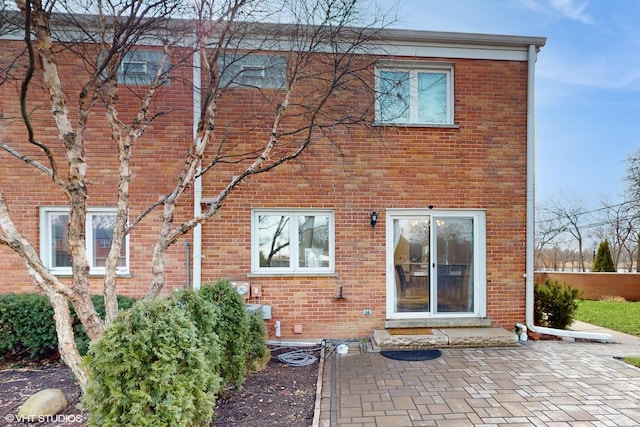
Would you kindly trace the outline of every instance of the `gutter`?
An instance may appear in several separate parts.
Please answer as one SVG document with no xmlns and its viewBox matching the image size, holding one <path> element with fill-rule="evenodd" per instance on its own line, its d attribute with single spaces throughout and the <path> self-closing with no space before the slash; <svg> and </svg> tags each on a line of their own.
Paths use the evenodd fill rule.
<svg viewBox="0 0 640 427">
<path fill-rule="evenodd" d="M 526 326 L 519 324 L 515 326 L 524 333 L 524 339 L 521 334 L 521 341 L 526 340 L 526 328 L 534 332 L 554 336 L 584 339 L 606 342 L 612 342 L 612 334 L 582 332 L 544 327 L 534 325 L 534 271 L 535 207 L 535 116 L 534 112 L 535 102 L 534 82 L 535 78 L 535 64 L 537 56 L 536 45 L 532 44 L 529 46 L 528 65 L 528 88 L 527 111 L 527 203 L 526 238 L 526 272 L 525 276 L 526 288 Z"/>
<path fill-rule="evenodd" d="M 195 139 L 197 136 L 197 127 L 201 113 L 201 60 L 198 50 L 193 54 L 193 72 L 192 76 L 194 89 L 193 90 L 193 133 Z M 197 290 L 201 288 L 202 252 L 202 225 L 198 224 L 193 230 L 193 251 L 192 282 L 192 289 Z M 201 168 L 199 164 L 197 174 L 194 181 L 193 213 L 194 217 L 199 216 L 202 212 L 201 202 L 202 200 L 202 178 L 200 175 Z"/>
</svg>

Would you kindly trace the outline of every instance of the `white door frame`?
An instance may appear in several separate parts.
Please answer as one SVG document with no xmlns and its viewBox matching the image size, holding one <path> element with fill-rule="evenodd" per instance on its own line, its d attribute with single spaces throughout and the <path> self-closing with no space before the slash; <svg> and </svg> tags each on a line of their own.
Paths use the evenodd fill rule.
<svg viewBox="0 0 640 427">
<path fill-rule="evenodd" d="M 460 209 L 386 209 L 386 319 L 395 319 L 438 318 L 451 318 L 486 317 L 486 212 L 482 210 Z M 473 270 L 474 278 L 474 311 L 467 313 L 434 313 L 433 304 L 429 306 L 429 312 L 396 312 L 395 302 L 396 296 L 394 257 L 394 229 L 393 220 L 398 218 L 422 216 L 458 218 L 473 218 L 474 236 L 473 244 L 474 252 L 474 266 Z M 433 257 L 436 251 L 432 249 L 431 256 Z M 434 283 L 429 283 L 432 292 Z M 431 233 L 433 239 L 436 233 Z M 432 241 L 432 248 L 436 246 Z M 430 279 L 434 274 L 430 274 Z"/>
</svg>

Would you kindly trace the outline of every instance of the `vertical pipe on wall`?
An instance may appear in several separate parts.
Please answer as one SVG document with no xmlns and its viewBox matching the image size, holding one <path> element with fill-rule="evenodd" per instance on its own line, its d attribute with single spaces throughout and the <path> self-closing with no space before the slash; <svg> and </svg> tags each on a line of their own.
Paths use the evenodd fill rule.
<svg viewBox="0 0 640 427">
<path fill-rule="evenodd" d="M 200 54 L 196 49 L 193 56 L 193 132 L 194 138 L 197 138 L 197 128 L 201 112 L 201 71 Z M 201 281 L 202 249 L 202 225 L 198 224 L 193 231 L 193 248 L 192 279 L 192 288 L 197 291 L 200 287 Z M 200 168 L 198 166 L 198 174 L 194 181 L 193 215 L 197 216 L 201 214 L 202 184 L 202 179 L 199 174 Z"/>
<path fill-rule="evenodd" d="M 556 336 L 589 339 L 603 341 L 612 341 L 612 335 L 604 334 L 570 331 L 538 326 L 534 326 L 534 274 L 535 214 L 535 136 L 535 64 L 537 57 L 536 45 L 530 45 L 528 52 L 527 124 L 527 190 L 526 194 L 527 200 L 526 241 L 526 271 L 525 275 L 526 291 L 526 326 L 533 332 Z"/>
<path fill-rule="evenodd" d="M 191 252 L 190 247 L 191 245 L 188 241 L 184 243 L 186 250 L 186 289 L 190 289 L 191 287 Z"/>
</svg>

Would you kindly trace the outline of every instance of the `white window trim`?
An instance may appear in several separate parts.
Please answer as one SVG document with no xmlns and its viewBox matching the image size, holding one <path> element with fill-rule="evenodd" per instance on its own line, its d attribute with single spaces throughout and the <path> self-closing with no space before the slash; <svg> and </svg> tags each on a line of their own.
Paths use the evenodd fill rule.
<svg viewBox="0 0 640 427">
<path fill-rule="evenodd" d="M 45 266 L 52 274 L 64 276 L 72 274 L 72 267 L 53 267 L 52 259 L 53 255 L 51 251 L 52 245 L 50 214 L 69 214 L 69 207 L 49 206 L 40 208 L 40 256 Z M 90 265 L 92 262 L 94 253 L 91 242 L 93 241 L 93 232 L 92 219 L 94 215 L 117 214 L 117 208 L 87 208 L 87 212 L 85 225 L 86 231 L 86 245 L 85 249 Z M 126 275 L 130 274 L 130 254 L 129 235 L 125 236 L 126 254 L 125 267 L 117 267 L 116 273 L 119 275 Z M 90 275 L 106 275 L 106 267 L 100 267 L 90 266 Z"/>
<path fill-rule="evenodd" d="M 282 275 L 301 275 L 312 276 L 330 274 L 335 273 L 335 216 L 333 210 L 301 209 L 256 209 L 252 211 L 251 222 L 251 271 L 253 275 L 267 276 Z M 275 267 L 260 267 L 259 243 L 258 239 L 259 233 L 259 224 L 258 217 L 261 215 L 280 215 L 293 217 L 314 215 L 317 216 L 328 216 L 329 220 L 329 267 L 299 267 L 297 221 L 289 221 L 290 248 L 297 248 L 291 251 L 290 266 L 281 268 Z"/>
<path fill-rule="evenodd" d="M 447 63 L 420 63 L 403 61 L 399 61 L 395 63 L 385 61 L 377 65 L 375 70 L 376 90 L 380 94 L 380 72 L 408 72 L 410 85 L 409 122 L 386 122 L 380 121 L 381 109 L 378 96 L 376 96 L 375 115 L 375 120 L 376 124 L 392 125 L 399 126 L 405 125 L 420 126 L 450 126 L 454 125 L 454 69 L 453 64 Z M 418 122 L 418 81 L 417 74 L 422 72 L 433 73 L 443 73 L 447 75 L 446 86 L 446 123 L 440 123 Z"/>
</svg>

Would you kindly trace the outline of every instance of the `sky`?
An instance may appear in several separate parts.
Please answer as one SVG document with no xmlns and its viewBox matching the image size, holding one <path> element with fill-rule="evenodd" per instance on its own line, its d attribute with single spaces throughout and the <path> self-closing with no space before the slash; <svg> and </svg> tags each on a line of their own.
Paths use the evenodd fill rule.
<svg viewBox="0 0 640 427">
<path fill-rule="evenodd" d="M 547 37 L 546 44 L 539 53 L 536 68 L 536 205 L 542 205 L 565 199 L 577 200 L 586 207 L 621 201 L 628 158 L 640 150 L 640 0 L 368 0 L 386 10 L 398 6 L 398 21 L 389 27 L 421 30 Z"/>
</svg>

